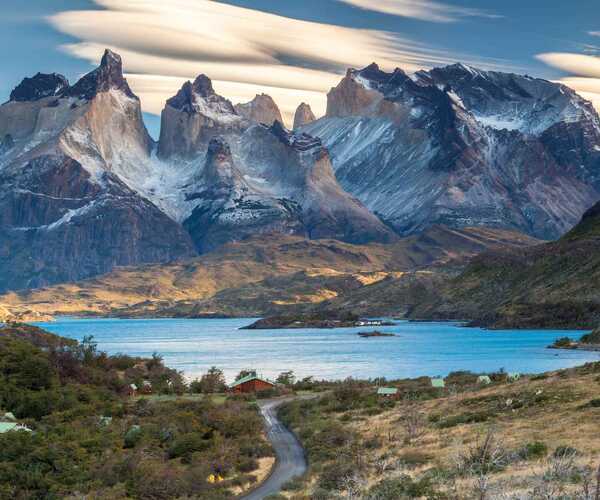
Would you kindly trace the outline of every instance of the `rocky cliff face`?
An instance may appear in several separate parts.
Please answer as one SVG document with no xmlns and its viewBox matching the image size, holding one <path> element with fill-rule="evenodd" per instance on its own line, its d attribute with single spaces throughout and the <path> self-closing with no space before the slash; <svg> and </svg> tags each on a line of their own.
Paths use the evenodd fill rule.
<svg viewBox="0 0 600 500">
<path fill-rule="evenodd" d="M 591 105 L 564 86 L 524 76 L 481 71 L 460 64 L 417 74 L 412 78 L 398 69 L 392 73 L 383 72 L 375 64 L 361 70 L 350 70 L 340 84 L 328 94 L 327 116 L 301 129 L 321 138 L 331 153 L 336 175 L 342 186 L 401 233 L 413 233 L 437 223 L 458 227 L 481 225 L 517 229 L 541 238 L 556 238 L 573 226 L 585 210 L 600 198 L 600 126 L 598 117 Z"/>
<path fill-rule="evenodd" d="M 186 84 L 179 94 L 168 101 L 164 113 L 159 152 L 163 161 L 179 165 L 180 185 L 184 198 L 181 202 L 180 219 L 202 253 L 226 242 L 239 240 L 257 233 L 275 233 L 298 234 L 313 238 L 338 238 L 344 241 L 387 241 L 395 238 L 394 234 L 363 206 L 341 189 L 334 176 L 327 152 L 319 141 L 305 134 L 295 134 L 285 129 L 278 119 L 268 126 L 262 123 L 281 115 L 269 96 L 259 96 L 247 106 L 234 108 L 230 102 L 215 93 L 210 80 L 201 75 L 194 84 Z M 177 114 L 176 123 L 170 119 L 172 112 Z"/>
<path fill-rule="evenodd" d="M 234 162 L 229 145 L 224 138 L 213 138 L 208 147 L 205 166 L 200 179 L 200 189 L 196 192 L 188 193 L 188 198 L 194 200 L 195 206 L 189 218 L 184 222 L 184 226 L 190 233 L 200 252 L 206 252 L 230 241 L 241 240 L 253 235 L 263 233 L 302 233 L 301 207 L 291 199 L 279 198 L 253 188 L 245 179 L 241 171 Z"/>
<path fill-rule="evenodd" d="M 248 103 L 235 105 L 235 109 L 239 114 L 247 119 L 257 123 L 261 123 L 270 126 L 277 121 L 283 123 L 282 115 L 275 101 L 269 96 L 265 94 L 259 94 L 261 95 L 256 95 L 254 99 Z"/>
<path fill-rule="evenodd" d="M 255 234 L 266 233 L 296 234 L 312 238 L 334 238 L 349 242 L 392 241 L 396 237 L 377 218 L 341 189 L 335 179 L 328 155 L 319 141 L 309 136 L 292 133 L 284 128 L 279 121 L 272 126 L 253 125 L 235 142 L 236 152 L 235 160 L 226 138 L 214 138 L 209 145 L 204 168 L 197 182 L 195 190 L 186 194 L 187 199 L 193 200 L 195 207 L 184 223 L 201 252 L 209 251 L 226 242 L 240 240 Z"/>
<path fill-rule="evenodd" d="M 122 75 L 120 58 L 107 50 L 100 66 L 71 87 L 61 75 L 37 75 L 18 86 L 12 94 L 11 100 L 0 107 L 0 137 L 5 137 L 0 156 L 0 289 L 19 289 L 84 278 L 111 270 L 114 266 L 151 262 L 165 262 L 195 254 L 190 238 L 184 230 L 148 200 L 139 195 L 133 187 L 146 172 L 152 143 L 143 124 L 139 102 L 131 91 Z"/>
<path fill-rule="evenodd" d="M 295 130 L 316 120 L 316 118 L 310 106 L 305 103 L 301 103 L 297 109 L 295 113 L 293 126 Z"/>
<path fill-rule="evenodd" d="M 238 114 L 231 102 L 215 93 L 210 79 L 204 75 L 200 75 L 193 83 L 187 81 L 177 95 L 168 100 L 161 116 L 161 130 L 158 151 L 159 157 L 166 160 L 171 159 L 190 159 L 206 153 L 209 142 L 212 138 L 220 135 L 239 134 L 250 125 L 249 121 L 242 116 Z"/>
</svg>

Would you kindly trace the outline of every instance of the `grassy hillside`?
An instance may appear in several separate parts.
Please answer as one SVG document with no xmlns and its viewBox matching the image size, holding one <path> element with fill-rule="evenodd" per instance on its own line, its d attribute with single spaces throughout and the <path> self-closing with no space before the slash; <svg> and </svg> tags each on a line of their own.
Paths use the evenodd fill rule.
<svg viewBox="0 0 600 500">
<path fill-rule="evenodd" d="M 359 498 L 385 500 L 420 498 L 456 500 L 463 499 L 594 499 L 600 478 L 596 473 L 600 462 L 600 437 L 597 432 L 597 421 L 600 414 L 599 362 L 578 368 L 534 376 L 525 376 L 515 382 L 509 382 L 505 373 L 490 374 L 490 386 L 478 385 L 476 375 L 464 371 L 451 374 L 444 389 L 432 389 L 429 378 L 383 382 L 387 386 L 399 388 L 398 400 L 378 397 L 376 384 L 350 380 L 334 385 L 319 399 L 293 402 L 282 409 L 281 416 L 296 432 L 307 450 L 310 466 L 309 476 L 286 484 L 285 498 L 333 499 L 338 498 Z"/>
<path fill-rule="evenodd" d="M 310 307 L 388 278 L 401 278 L 404 273 L 433 266 L 437 267 L 459 263 L 485 250 L 529 246 L 537 241 L 515 232 L 477 228 L 457 230 L 436 226 L 424 234 L 403 239 L 393 244 L 350 245 L 331 240 L 306 240 L 295 237 L 256 238 L 228 245 L 212 253 L 187 262 L 118 269 L 107 275 L 87 281 L 20 293 L 10 293 L 0 297 L 0 302 L 9 308 L 26 307 L 41 313 L 56 314 L 89 313 L 94 314 L 181 316 L 209 314 L 243 315 L 266 314 L 290 307 Z"/>
<path fill-rule="evenodd" d="M 437 299 L 419 305 L 412 313 L 415 317 L 468 318 L 485 325 L 497 327 L 545 327 L 594 328 L 600 324 L 600 204 L 589 211 L 578 225 L 559 241 L 527 248 L 488 252 L 475 257 L 462 274 L 439 288 Z"/>
<path fill-rule="evenodd" d="M 252 485 L 263 472 L 265 460 L 272 465 L 271 450 L 263 435 L 262 421 L 256 409 L 246 401 L 231 399 L 218 404 L 205 398 L 166 400 L 128 397 L 125 390 L 132 382 L 142 387 L 144 380 L 151 383 L 154 394 L 177 395 L 187 390 L 180 374 L 164 366 L 159 358 L 146 359 L 107 355 L 98 351 L 90 338 L 80 344 L 27 325 L 0 328 L 0 416 L 9 411 L 34 432 L 19 431 L 0 434 L 0 498 L 29 499 L 87 498 L 94 499 L 163 499 L 180 498 L 229 499 L 237 492 Z M 222 474 L 223 482 L 213 485 L 206 480 L 212 474 Z"/>
</svg>

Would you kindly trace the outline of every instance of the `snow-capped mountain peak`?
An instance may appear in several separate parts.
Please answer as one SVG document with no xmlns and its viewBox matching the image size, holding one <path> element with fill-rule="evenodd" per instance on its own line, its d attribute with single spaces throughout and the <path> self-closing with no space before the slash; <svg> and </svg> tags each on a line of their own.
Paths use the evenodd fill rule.
<svg viewBox="0 0 600 500">
<path fill-rule="evenodd" d="M 383 217 L 402 234 L 419 231 L 436 222 L 455 226 L 484 225 L 515 228 L 542 238 L 556 238 L 578 221 L 583 211 L 600 197 L 600 126 L 598 116 L 592 105 L 572 91 L 559 84 L 526 76 L 483 70 L 461 64 L 417 72 L 411 79 L 401 69 L 388 74 L 373 64 L 361 70 L 349 70 L 338 86 L 328 93 L 327 116 L 300 129 L 321 138 L 331 154 L 336 174 L 342 186 Z"/>
</svg>

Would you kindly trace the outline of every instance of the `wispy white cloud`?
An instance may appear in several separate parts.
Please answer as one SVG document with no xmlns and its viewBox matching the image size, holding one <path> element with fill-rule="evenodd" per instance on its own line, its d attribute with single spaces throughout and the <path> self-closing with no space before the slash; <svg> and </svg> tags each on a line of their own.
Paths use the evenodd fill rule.
<svg viewBox="0 0 600 500">
<path fill-rule="evenodd" d="M 454 22 L 466 17 L 477 17 L 498 18 L 503 16 L 476 9 L 461 7 L 451 5 L 429 0 L 338 0 L 344 3 L 366 10 L 427 21 L 443 23 Z"/>
<path fill-rule="evenodd" d="M 588 34 L 592 36 L 599 37 L 600 37 L 600 31 L 589 31 Z"/>
<path fill-rule="evenodd" d="M 600 58 L 595 56 L 572 53 L 544 53 L 535 56 L 540 60 L 551 66 L 574 75 L 590 77 L 600 77 Z"/>
<path fill-rule="evenodd" d="M 540 60 L 553 67 L 574 75 L 560 79 L 559 81 L 575 90 L 583 97 L 591 101 L 600 112 L 600 57 L 588 55 L 572 53 L 545 53 L 535 56 Z"/>
<path fill-rule="evenodd" d="M 382 31 L 357 29 L 328 24 L 303 21 L 208 0 L 96 0 L 99 10 L 66 11 L 50 17 L 49 22 L 60 31 L 81 40 L 62 48 L 71 54 L 96 64 L 105 46 L 115 50 L 123 56 L 126 71 L 136 76 L 130 76 L 132 87 L 140 96 L 145 110 L 157 114 L 165 99 L 173 95 L 183 81 L 204 73 L 216 81 L 216 88 L 233 101 L 249 101 L 257 93 L 269 90 L 288 118 L 301 101 L 309 102 L 317 112 L 325 110 L 325 93 L 337 83 L 347 67 L 362 67 L 376 60 L 383 68 L 392 69 L 399 66 L 408 71 L 445 64 L 460 59 L 476 64 L 481 62 L 422 44 L 396 34 Z M 495 66 L 497 61 L 485 61 L 484 66 Z"/>
</svg>

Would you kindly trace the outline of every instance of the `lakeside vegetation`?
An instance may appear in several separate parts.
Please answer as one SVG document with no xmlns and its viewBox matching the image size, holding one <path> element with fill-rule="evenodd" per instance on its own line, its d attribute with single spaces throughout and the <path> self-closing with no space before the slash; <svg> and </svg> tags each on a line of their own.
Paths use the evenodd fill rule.
<svg viewBox="0 0 600 500">
<path fill-rule="evenodd" d="M 0 498 L 181 499 L 230 499 L 264 480 L 274 463 L 273 451 L 265 436 L 255 400 L 293 394 L 303 396 L 281 406 L 280 419 L 297 434 L 307 453 L 310 468 L 307 476 L 290 480 L 276 497 L 297 500 L 359 499 L 384 500 L 419 498 L 458 500 L 508 498 L 541 499 L 594 499 L 600 455 L 600 436 L 596 433 L 600 407 L 600 363 L 532 376 L 519 377 L 500 371 L 482 376 L 468 372 L 450 373 L 442 386 L 434 386 L 432 378 L 321 381 L 308 377 L 298 380 L 291 370 L 278 375 L 275 388 L 259 394 L 228 395 L 222 370 L 214 367 L 188 385 L 178 372 L 165 367 L 158 354 L 149 359 L 105 355 L 89 337 L 80 343 L 53 335 L 38 328 L 20 325 L 0 329 L 0 415 L 7 410 L 34 432 L 0 433 Z M 152 394 L 130 394 L 130 384 L 143 387 L 147 381 L 152 387 Z M 376 394 L 379 387 L 396 388 L 391 397 Z M 238 379 L 252 373 L 250 369 L 239 372 Z"/>
<path fill-rule="evenodd" d="M 220 399 L 192 396 L 180 373 L 165 366 L 158 355 L 148 360 L 121 355 L 110 356 L 98 351 L 95 343 L 89 338 L 80 343 L 53 335 L 35 327 L 19 325 L 0 328 L 0 413 L 9 412 L 34 432 L 8 432 L 0 435 L 0 498 L 29 499 L 88 498 L 93 499 L 120 498 L 159 499 L 184 498 L 227 499 L 249 487 L 265 475 L 273 461 L 271 447 L 264 437 L 262 420 L 254 404 L 244 398 L 224 397 Z M 151 385 L 152 395 L 127 396 L 132 383 L 140 387 Z M 209 373 L 199 384 L 204 391 L 213 390 L 208 385 L 215 381 L 215 373 Z M 210 475 L 219 479 L 213 483 L 209 481 Z"/>
<path fill-rule="evenodd" d="M 573 350 L 577 349 L 595 351 L 600 351 L 600 328 L 582 336 L 578 341 L 568 337 L 562 337 L 558 339 L 549 347 L 553 349 L 562 349 Z"/>
</svg>

